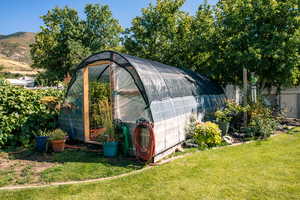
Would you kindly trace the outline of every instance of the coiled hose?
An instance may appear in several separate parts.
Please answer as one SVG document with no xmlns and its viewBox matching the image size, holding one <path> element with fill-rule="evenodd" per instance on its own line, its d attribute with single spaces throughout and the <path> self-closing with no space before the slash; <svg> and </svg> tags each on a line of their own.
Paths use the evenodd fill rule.
<svg viewBox="0 0 300 200">
<path fill-rule="evenodd" d="M 153 158 L 153 157 L 155 153 L 155 138 L 152 124 L 148 122 L 141 122 L 137 124 L 137 126 L 134 131 L 134 143 L 136 151 L 136 157 L 144 161 L 148 161 Z M 141 137 L 142 129 L 143 129 L 146 128 L 148 129 L 148 133 L 149 141 L 147 146 L 145 147 L 144 148 L 141 144 Z"/>
</svg>

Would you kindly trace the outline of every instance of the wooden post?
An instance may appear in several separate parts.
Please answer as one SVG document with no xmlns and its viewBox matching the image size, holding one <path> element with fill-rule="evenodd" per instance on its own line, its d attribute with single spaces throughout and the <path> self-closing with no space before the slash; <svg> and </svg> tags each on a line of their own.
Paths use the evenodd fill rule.
<svg viewBox="0 0 300 200">
<path fill-rule="evenodd" d="M 113 92 L 114 92 L 115 84 L 115 73 L 113 67 L 113 63 L 111 63 L 109 68 L 110 76 L 110 84 L 111 100 L 112 116 L 113 121 L 115 118 L 115 101 L 114 97 L 115 99 Z"/>
<path fill-rule="evenodd" d="M 89 115 L 89 80 L 88 67 L 87 65 L 84 69 L 83 67 L 83 123 L 84 141 L 86 142 L 90 140 L 90 132 Z"/>
<path fill-rule="evenodd" d="M 90 140 L 90 128 L 89 109 L 89 67 L 99 66 L 102 65 L 107 64 L 111 64 L 111 62 L 109 61 L 105 61 L 98 61 L 90 64 L 83 68 L 83 126 L 84 142 L 96 143 Z"/>
<path fill-rule="evenodd" d="M 247 70 L 244 66 L 243 71 L 243 106 L 247 106 L 247 95 L 248 91 L 247 93 L 248 85 Z M 244 127 L 247 127 L 247 112 L 244 112 L 243 118 L 244 120 Z"/>
</svg>

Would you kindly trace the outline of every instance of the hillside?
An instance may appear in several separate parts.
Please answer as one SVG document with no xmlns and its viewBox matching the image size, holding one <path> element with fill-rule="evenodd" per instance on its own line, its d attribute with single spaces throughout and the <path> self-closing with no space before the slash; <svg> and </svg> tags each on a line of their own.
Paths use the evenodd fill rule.
<svg viewBox="0 0 300 200">
<path fill-rule="evenodd" d="M 0 35 L 0 64 L 4 67 L 3 71 L 16 73 L 16 72 L 26 74 L 33 70 L 30 67 L 31 62 L 30 55 L 30 49 L 29 45 L 34 42 L 34 39 L 35 33 L 27 32 L 17 32 L 12 34 L 6 35 Z"/>
<path fill-rule="evenodd" d="M 5 67 L 0 71 L 3 72 L 8 72 L 16 74 L 16 73 L 26 75 L 32 75 L 37 73 L 37 70 L 31 68 L 29 64 L 12 60 L 5 57 L 0 57 L 0 66 L 1 66 Z"/>
<path fill-rule="evenodd" d="M 31 63 L 30 54 L 30 49 L 29 45 L 34 42 L 34 38 L 35 34 L 30 32 L 18 32 L 13 34 L 7 35 L 1 35 L 0 38 L 0 56 L 2 57 L 6 57 L 13 60 L 26 63 L 29 64 Z"/>
</svg>

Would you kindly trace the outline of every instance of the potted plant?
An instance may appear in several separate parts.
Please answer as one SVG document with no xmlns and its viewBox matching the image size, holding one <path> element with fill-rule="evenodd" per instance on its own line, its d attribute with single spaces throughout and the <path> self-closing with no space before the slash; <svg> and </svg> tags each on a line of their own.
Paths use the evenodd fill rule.
<svg viewBox="0 0 300 200">
<path fill-rule="evenodd" d="M 51 132 L 50 132 L 49 136 L 49 140 L 51 141 L 52 148 L 54 152 L 60 152 L 64 151 L 65 143 L 67 136 L 67 135 L 63 130 L 59 129 L 56 129 Z"/>
<path fill-rule="evenodd" d="M 225 108 L 226 109 L 216 111 L 215 113 L 216 119 L 216 121 L 222 131 L 222 134 L 225 135 L 228 133 L 230 122 L 232 118 L 233 117 L 229 114 L 231 114 L 229 110 Z"/>
<path fill-rule="evenodd" d="M 242 107 L 244 106 L 238 105 L 236 102 L 229 100 L 227 101 L 224 109 L 216 111 L 215 113 L 216 121 L 222 131 L 222 134 L 225 135 L 227 134 L 229 129 L 230 123 L 232 121 L 233 117 L 235 117 L 239 115 L 239 113 L 246 112 L 249 108 L 248 106 Z"/>
<path fill-rule="evenodd" d="M 107 157 L 113 157 L 117 155 L 118 149 L 118 143 L 117 138 L 115 132 L 115 127 L 113 123 L 112 113 L 112 109 L 110 103 L 107 101 L 109 100 L 102 100 L 101 102 L 101 106 L 104 112 L 103 113 L 103 125 L 106 129 L 103 135 L 102 133 L 97 139 L 97 141 L 102 142 L 103 146 L 104 156 Z"/>
<path fill-rule="evenodd" d="M 36 144 L 35 147 L 37 151 L 42 152 L 47 152 L 48 148 L 48 144 L 49 132 L 45 130 L 39 130 L 34 133 L 35 137 Z"/>
</svg>

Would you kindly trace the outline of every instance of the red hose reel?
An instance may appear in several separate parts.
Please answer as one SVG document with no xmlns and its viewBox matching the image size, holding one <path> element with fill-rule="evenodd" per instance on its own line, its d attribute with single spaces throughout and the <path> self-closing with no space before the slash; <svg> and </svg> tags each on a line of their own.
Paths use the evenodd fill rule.
<svg viewBox="0 0 300 200">
<path fill-rule="evenodd" d="M 137 124 L 137 126 L 134 131 L 134 143 L 136 151 L 136 157 L 144 161 L 148 161 L 153 158 L 153 157 L 155 153 L 155 138 L 153 128 L 153 124 L 148 122 L 146 122 L 145 121 Z M 142 136 L 143 138 L 142 132 L 143 130 L 141 129 L 147 129 L 148 131 L 148 143 L 147 145 L 143 145 L 142 143 L 143 141 Z"/>
</svg>

